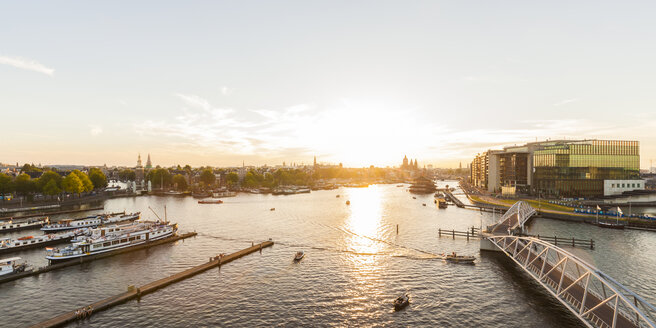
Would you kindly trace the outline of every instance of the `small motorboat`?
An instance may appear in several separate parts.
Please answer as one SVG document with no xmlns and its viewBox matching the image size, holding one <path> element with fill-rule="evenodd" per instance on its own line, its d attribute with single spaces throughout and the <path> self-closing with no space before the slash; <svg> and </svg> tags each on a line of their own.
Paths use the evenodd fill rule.
<svg viewBox="0 0 656 328">
<path fill-rule="evenodd" d="M 416 197 L 414 196 L 411 198 L 416 199 Z"/>
<path fill-rule="evenodd" d="M 299 260 L 303 259 L 304 255 L 305 255 L 304 251 L 299 251 L 295 254 L 294 259 L 294 261 L 301 261 Z"/>
<path fill-rule="evenodd" d="M 339 198 L 340 196 L 341 195 L 336 195 L 336 198 Z"/>
<path fill-rule="evenodd" d="M 207 199 L 203 200 L 199 200 L 198 203 L 199 204 L 222 204 L 223 202 L 222 200 L 218 199 Z"/>
<path fill-rule="evenodd" d="M 275 208 L 271 208 L 270 211 L 275 211 Z"/>
<path fill-rule="evenodd" d="M 348 199 L 346 202 L 346 205 L 350 205 L 350 201 Z"/>
<path fill-rule="evenodd" d="M 601 222 L 601 221 L 595 224 L 599 227 L 611 229 L 625 229 L 625 224 L 619 223 L 605 222 Z"/>
<path fill-rule="evenodd" d="M 395 311 L 399 311 L 409 305 L 409 295 L 407 294 L 400 296 L 393 301 Z"/>
<path fill-rule="evenodd" d="M 444 258 L 444 260 L 455 263 L 472 264 L 473 264 L 476 258 L 473 256 L 460 256 L 453 252 L 452 254 L 446 255 L 443 254 Z"/>
<path fill-rule="evenodd" d="M 426 203 L 423 203 L 422 206 L 426 206 Z"/>
</svg>

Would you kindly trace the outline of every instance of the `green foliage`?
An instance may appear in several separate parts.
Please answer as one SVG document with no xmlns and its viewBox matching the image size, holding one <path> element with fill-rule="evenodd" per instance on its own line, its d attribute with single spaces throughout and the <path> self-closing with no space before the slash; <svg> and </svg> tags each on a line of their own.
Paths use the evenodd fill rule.
<svg viewBox="0 0 656 328">
<path fill-rule="evenodd" d="M 175 186 L 176 184 L 177 190 L 182 191 L 187 190 L 188 186 L 186 178 L 182 175 L 180 174 L 176 174 L 173 178 L 173 182 Z"/>
<path fill-rule="evenodd" d="M 24 165 L 21 169 L 21 173 L 34 172 L 42 172 L 42 169 L 32 164 L 24 164 Z"/>
<path fill-rule="evenodd" d="M 30 176 L 24 173 L 21 174 L 15 178 L 14 183 L 15 188 L 16 192 L 17 192 L 23 195 L 26 195 L 36 190 L 36 186 L 35 181 L 31 180 Z"/>
<path fill-rule="evenodd" d="M 0 173 L 0 195 L 4 195 L 11 192 L 15 191 L 14 186 L 14 184 L 11 177 L 3 173 Z M 3 196 L 3 200 L 4 202 L 4 198 Z"/>
<path fill-rule="evenodd" d="M 40 178 L 36 182 L 38 190 L 43 192 L 45 187 L 50 181 L 54 181 L 56 186 L 61 189 L 61 183 L 63 179 L 60 174 L 57 173 L 53 171 L 48 170 L 43 173 Z"/>
<path fill-rule="evenodd" d="M 50 179 L 45 185 L 42 189 L 43 194 L 47 195 L 52 196 L 56 195 L 62 192 L 61 188 L 60 188 L 57 183 L 55 179 Z"/>
<path fill-rule="evenodd" d="M 148 172 L 146 179 L 151 181 L 153 187 L 162 188 L 165 186 L 170 185 L 172 181 L 172 177 L 170 173 L 167 169 L 163 168 L 157 168 Z M 163 186 L 161 185 L 163 181 Z"/>
<path fill-rule="evenodd" d="M 136 175 L 135 171 L 128 169 L 124 169 L 120 171 L 119 172 L 119 179 L 122 181 L 135 181 L 136 179 Z"/>
<path fill-rule="evenodd" d="M 86 174 L 78 170 L 74 170 L 70 173 L 72 173 L 76 174 L 82 183 L 83 185 L 83 192 L 89 192 L 93 190 L 94 189 L 94 185 Z"/>
<path fill-rule="evenodd" d="M 207 168 L 202 171 L 200 177 L 200 181 L 206 185 L 208 186 L 212 186 L 215 182 L 216 178 L 211 168 Z"/>
<path fill-rule="evenodd" d="M 78 176 L 78 175 L 73 172 L 71 172 L 70 174 L 63 179 L 62 184 L 63 190 L 69 193 L 75 194 L 79 194 L 84 191 L 84 187 L 83 183 Z"/>
<path fill-rule="evenodd" d="M 88 176 L 92 183 L 94 188 L 96 189 L 101 188 L 103 188 L 107 186 L 107 179 L 105 175 L 100 169 L 96 168 L 91 168 L 89 172 L 89 176 Z"/>
<path fill-rule="evenodd" d="M 226 179 L 229 186 L 233 186 L 237 184 L 239 181 L 239 175 L 235 172 L 231 172 L 227 175 Z"/>
</svg>

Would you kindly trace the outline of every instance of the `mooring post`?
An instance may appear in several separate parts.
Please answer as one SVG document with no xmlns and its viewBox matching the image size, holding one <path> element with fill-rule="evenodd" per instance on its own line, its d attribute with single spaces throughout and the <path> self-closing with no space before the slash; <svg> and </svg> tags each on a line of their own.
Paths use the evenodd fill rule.
<svg viewBox="0 0 656 328">
<path fill-rule="evenodd" d="M 557 245 L 557 236 L 554 236 L 554 243 L 556 247 Z"/>
<path fill-rule="evenodd" d="M 398 235 L 399 231 L 399 224 L 397 224 L 396 227 L 396 232 Z"/>
<path fill-rule="evenodd" d="M 591 238 L 590 241 L 590 249 L 594 249 L 594 242 Z"/>
<path fill-rule="evenodd" d="M 441 237 L 441 228 L 438 228 L 438 237 Z"/>
<path fill-rule="evenodd" d="M 453 228 L 452 233 L 452 238 L 455 239 L 455 231 Z"/>
<path fill-rule="evenodd" d="M 469 232 L 468 230 L 466 235 L 467 241 L 469 241 Z"/>
<path fill-rule="evenodd" d="M 572 239 L 572 247 L 575 247 L 575 240 L 573 236 Z"/>
</svg>

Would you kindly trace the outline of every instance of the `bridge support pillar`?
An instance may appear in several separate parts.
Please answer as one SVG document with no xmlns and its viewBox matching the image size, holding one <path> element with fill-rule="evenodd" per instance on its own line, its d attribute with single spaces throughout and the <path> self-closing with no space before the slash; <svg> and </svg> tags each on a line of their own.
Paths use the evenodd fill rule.
<svg viewBox="0 0 656 328">
<path fill-rule="evenodd" d="M 480 241 L 480 250 L 483 251 L 488 251 L 501 252 L 501 250 L 495 245 L 492 242 L 485 238 L 482 238 Z"/>
</svg>

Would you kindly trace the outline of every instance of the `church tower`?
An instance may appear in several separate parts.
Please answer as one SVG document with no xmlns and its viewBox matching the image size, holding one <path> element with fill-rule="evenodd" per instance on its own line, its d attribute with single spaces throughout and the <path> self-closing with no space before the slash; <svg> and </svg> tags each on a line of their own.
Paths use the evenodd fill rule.
<svg viewBox="0 0 656 328">
<path fill-rule="evenodd" d="M 407 156 L 404 156 L 402 167 L 402 169 L 407 169 L 408 167 L 408 160 Z"/>
<path fill-rule="evenodd" d="M 148 154 L 146 163 L 145 167 L 146 169 L 150 169 L 152 168 L 152 164 L 150 154 Z"/>
</svg>

